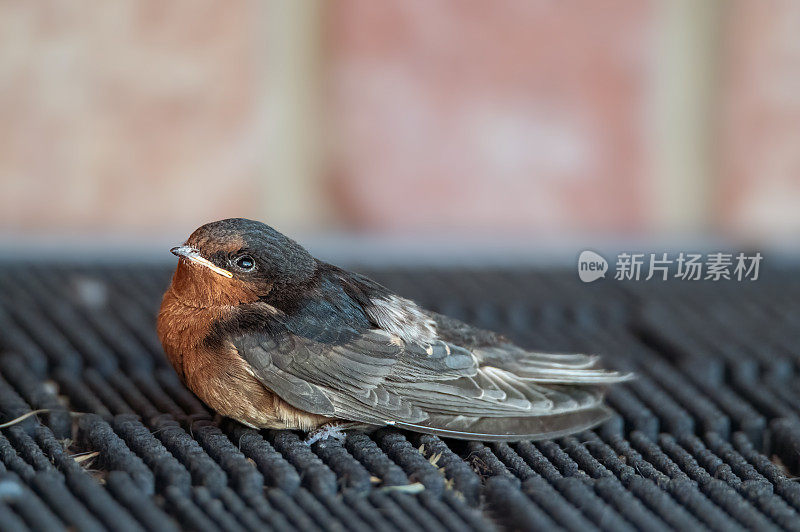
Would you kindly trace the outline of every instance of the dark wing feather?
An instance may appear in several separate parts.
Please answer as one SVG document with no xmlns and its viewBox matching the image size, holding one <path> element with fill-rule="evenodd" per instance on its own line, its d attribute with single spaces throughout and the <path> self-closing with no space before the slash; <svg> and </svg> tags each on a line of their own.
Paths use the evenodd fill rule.
<svg viewBox="0 0 800 532">
<path fill-rule="evenodd" d="M 234 339 L 234 345 L 238 351 L 245 359 L 253 370 L 255 377 L 291 404 L 296 405 L 302 404 L 304 410 L 322 415 L 331 416 L 335 415 L 335 409 L 330 399 L 320 388 L 290 372 L 286 371 L 273 363 L 273 356 L 279 351 L 279 343 L 268 335 L 241 335 Z"/>
<path fill-rule="evenodd" d="M 331 334 L 331 324 L 324 319 L 306 315 L 299 324 L 265 327 L 263 331 L 236 333 L 229 339 L 264 384 L 293 406 L 312 413 L 375 425 L 394 425 L 453 437 L 508 440 L 552 437 L 588 427 L 604 419 L 607 413 L 602 404 L 602 389 L 592 384 L 611 381 L 610 373 L 589 368 L 594 361 L 581 355 L 570 357 L 529 353 L 494 335 L 494 344 L 487 341 L 468 341 L 465 335 L 481 338 L 481 330 L 467 330 L 461 336 L 450 334 L 446 328 L 441 338 L 427 345 L 405 342 L 395 335 L 378 328 L 358 330 L 337 324 L 336 334 Z M 454 344 L 449 339 L 461 340 L 465 347 Z M 578 382 L 583 385 L 552 384 Z"/>
<path fill-rule="evenodd" d="M 591 384 L 609 384 L 629 379 L 630 375 L 594 367 L 599 358 L 595 356 L 583 354 L 559 354 L 534 352 L 523 349 L 513 344 L 502 335 L 472 326 L 450 317 L 431 312 L 429 314 L 436 324 L 439 337 L 446 341 L 468 348 L 476 357 L 480 366 L 499 368 L 517 377 L 533 380 L 538 383 Z"/>
<path fill-rule="evenodd" d="M 546 416 L 507 417 L 503 418 L 432 415 L 426 422 L 418 424 L 398 423 L 397 427 L 459 439 L 471 439 L 487 441 L 505 441 L 538 440 L 557 438 L 592 428 L 608 418 L 612 414 L 605 406 L 599 406 Z"/>
<path fill-rule="evenodd" d="M 312 413 L 366 423 L 383 425 L 392 420 L 420 421 L 427 418 L 426 413 L 401 396 L 389 391 L 385 385 L 403 349 L 394 343 L 389 333 L 375 329 L 357 333 L 351 330 L 339 335 L 345 341 L 331 341 L 323 336 L 324 330 L 318 329 L 319 334 L 313 335 L 315 319 L 310 318 L 305 321 L 303 335 L 292 332 L 285 328 L 272 328 L 267 332 L 250 332 L 234 335 L 230 340 L 239 353 L 251 366 L 255 376 L 292 406 Z M 297 381 L 304 383 L 297 389 Z M 294 379 L 285 378 L 287 374 Z"/>
</svg>

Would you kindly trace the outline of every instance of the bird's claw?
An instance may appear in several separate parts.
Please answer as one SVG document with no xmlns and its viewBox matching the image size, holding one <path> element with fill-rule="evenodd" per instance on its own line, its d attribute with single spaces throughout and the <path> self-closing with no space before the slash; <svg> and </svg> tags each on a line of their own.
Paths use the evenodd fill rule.
<svg viewBox="0 0 800 532">
<path fill-rule="evenodd" d="M 309 446 L 318 441 L 323 441 L 329 438 L 332 438 L 340 442 L 344 442 L 347 436 L 342 425 L 335 423 L 329 423 L 321 426 L 308 434 L 308 437 L 303 441 Z"/>
</svg>

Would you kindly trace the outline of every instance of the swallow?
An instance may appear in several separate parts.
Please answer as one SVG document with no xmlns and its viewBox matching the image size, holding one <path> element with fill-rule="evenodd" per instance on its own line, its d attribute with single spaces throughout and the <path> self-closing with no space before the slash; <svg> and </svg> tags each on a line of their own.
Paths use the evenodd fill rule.
<svg viewBox="0 0 800 532">
<path fill-rule="evenodd" d="M 555 438 L 593 427 L 610 416 L 602 400 L 606 386 L 629 379 L 631 375 L 597 367 L 597 357 L 580 354 L 554 354 L 534 352 L 518 347 L 501 335 L 425 309 L 367 277 L 315 259 L 302 246 L 264 223 L 235 217 L 207 224 L 194 231 L 184 244 L 170 250 L 180 258 L 158 315 L 157 330 L 167 357 L 184 383 L 212 410 L 254 428 L 289 429 L 313 432 L 342 423 L 368 428 L 387 425 L 446 437 L 491 441 L 515 441 Z"/>
</svg>

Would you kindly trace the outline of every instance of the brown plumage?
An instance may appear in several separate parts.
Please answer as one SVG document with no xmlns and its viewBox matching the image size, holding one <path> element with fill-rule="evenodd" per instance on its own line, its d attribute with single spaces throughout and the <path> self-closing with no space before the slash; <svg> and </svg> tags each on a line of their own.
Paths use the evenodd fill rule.
<svg viewBox="0 0 800 532">
<path fill-rule="evenodd" d="M 589 428 L 608 416 L 602 400 L 604 386 L 630 377 L 595 367 L 596 358 L 580 355 L 556 355 L 524 351 L 501 336 L 421 308 L 367 278 L 314 259 L 300 245 L 262 223 L 241 219 L 228 219 L 202 226 L 190 236 L 185 245 L 172 250 L 180 259 L 158 316 L 158 333 L 168 357 L 185 384 L 213 410 L 253 427 L 312 430 L 334 421 L 348 421 L 364 426 L 392 425 L 450 437 L 508 441 L 554 437 Z"/>
<path fill-rule="evenodd" d="M 254 427 L 271 428 L 297 428 L 309 431 L 330 420 L 326 417 L 309 414 L 291 406 L 269 390 L 255 378 L 247 363 L 240 357 L 232 344 L 215 351 L 203 344 L 214 324 L 229 318 L 235 306 L 257 302 L 258 296 L 241 281 L 223 277 L 203 266 L 197 266 L 185 259 L 181 259 L 173 276 L 172 282 L 163 299 L 157 322 L 157 331 L 168 358 L 183 381 L 195 394 L 215 411 Z"/>
</svg>

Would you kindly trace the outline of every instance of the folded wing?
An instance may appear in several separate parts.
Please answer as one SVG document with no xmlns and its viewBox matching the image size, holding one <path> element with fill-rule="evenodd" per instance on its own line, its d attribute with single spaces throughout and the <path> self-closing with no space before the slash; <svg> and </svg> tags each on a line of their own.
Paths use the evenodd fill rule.
<svg viewBox="0 0 800 532">
<path fill-rule="evenodd" d="M 602 405 L 602 385 L 624 380 L 626 375 L 594 368 L 595 358 L 583 355 L 557 355 L 528 352 L 495 335 L 452 320 L 444 323 L 431 313 L 441 329 L 438 338 L 424 345 L 404 340 L 395 334 L 376 327 L 360 331 L 348 330 L 332 336 L 323 319 L 317 324 L 311 317 L 303 322 L 302 330 L 271 325 L 268 332 L 248 332 L 235 335 L 228 339 L 250 365 L 259 380 L 293 406 L 312 413 L 375 425 L 393 425 L 456 438 L 511 440 L 550 438 L 588 428 L 604 420 L 608 412 Z"/>
</svg>

